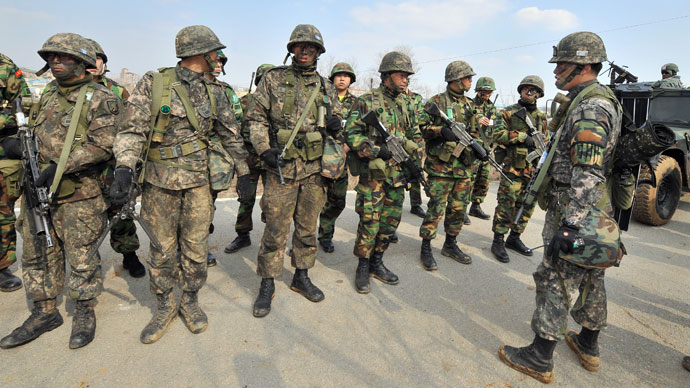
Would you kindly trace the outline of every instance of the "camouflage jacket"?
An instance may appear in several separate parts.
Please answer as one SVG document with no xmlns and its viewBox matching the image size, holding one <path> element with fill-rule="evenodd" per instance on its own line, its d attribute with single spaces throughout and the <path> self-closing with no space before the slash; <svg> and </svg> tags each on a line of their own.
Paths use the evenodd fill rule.
<svg viewBox="0 0 690 388">
<path fill-rule="evenodd" d="M 480 125 L 480 138 L 481 136 L 486 150 L 490 149 L 493 144 L 493 134 L 494 128 L 499 127 L 503 125 L 502 115 L 496 106 L 489 100 L 484 102 L 477 95 L 473 100 L 476 109 L 485 117 L 494 122 L 490 125 L 485 127 Z"/>
<path fill-rule="evenodd" d="M 178 64 L 175 70 L 178 80 L 185 89 L 194 108 L 199 125 L 198 134 L 187 117 L 187 113 L 182 102 L 177 93 L 173 89 L 170 110 L 170 121 L 161 143 L 151 142 L 151 149 L 180 146 L 194 141 L 207 142 L 211 136 L 217 136 L 234 161 L 239 176 L 249 173 L 246 163 L 246 151 L 239 133 L 239 126 L 230 107 L 223 86 L 216 82 L 208 80 L 203 75 L 182 67 Z M 151 115 L 157 113 L 151 112 L 153 79 L 153 72 L 147 72 L 138 83 L 125 105 L 125 114 L 114 145 L 114 151 L 118 164 L 134 169 L 142 154 L 151 131 Z M 145 181 L 153 185 L 170 190 L 182 190 L 209 184 L 208 147 L 189 154 L 153 162 L 150 155 L 145 167 Z M 209 91 L 213 94 L 216 105 L 216 117 L 212 118 Z"/>
<path fill-rule="evenodd" d="M 673 76 L 657 81 L 652 84 L 652 87 L 659 88 L 684 88 L 684 86 L 681 81 L 680 76 L 676 75 L 673 75 Z"/>
<path fill-rule="evenodd" d="M 102 76 L 94 77 L 94 81 L 98 83 L 103 84 L 106 88 L 110 89 L 113 93 L 123 101 L 123 103 L 126 102 L 130 95 L 126 88 L 115 81 L 109 78 Z"/>
<path fill-rule="evenodd" d="M 31 94 L 26 83 L 22 72 L 14 63 L 10 58 L 0 53 L 0 131 L 7 126 L 12 127 L 16 127 L 14 117 L 12 113 L 14 109 L 13 105 L 14 101 L 17 97 L 31 97 Z M 2 105 L 7 100 L 7 108 L 3 110 Z M 0 133 L 1 136 L 12 135 L 10 134 Z M 0 153 L 4 154 L 0 146 Z"/>
<path fill-rule="evenodd" d="M 353 108 L 356 104 L 359 98 L 350 93 L 349 89 L 346 95 L 341 99 L 340 97 L 338 98 L 341 104 L 342 104 L 343 120 L 345 123 L 349 118 L 353 112 Z"/>
<path fill-rule="evenodd" d="M 73 195 L 59 201 L 59 203 L 70 202 L 96 197 L 102 193 L 96 176 L 112 156 L 112 148 L 122 110 L 122 102 L 108 89 L 102 85 L 94 82 L 89 82 L 94 89 L 90 97 L 88 91 L 85 103 L 87 107 L 85 120 L 86 124 L 86 132 L 80 145 L 73 147 L 67 160 L 61 186 L 68 179 L 79 183 Z M 66 87 L 56 86 L 46 88 L 40 99 L 36 116 L 32 123 L 33 129 L 38 139 L 41 165 L 46 165 L 51 162 L 57 164 L 60 157 L 71 119 L 73 109 L 67 107 L 76 105 L 80 88 L 84 83 Z M 87 73 L 87 82 L 93 79 L 91 75 Z M 63 96 L 67 104 L 61 101 Z"/>
<path fill-rule="evenodd" d="M 622 111 L 618 102 L 607 87 L 595 81 L 579 85 L 570 90 L 568 97 L 572 100 L 589 85 L 596 83 L 595 89 L 589 92 L 577 106 L 572 106 L 560 129 L 562 133 L 558 143 L 548 172 L 555 182 L 556 186 L 567 188 L 567 193 L 570 200 L 564 213 L 566 219 L 578 223 L 582 222 L 592 207 L 600 201 L 605 192 L 605 183 L 610 172 L 614 150 L 620 134 Z"/>
<path fill-rule="evenodd" d="M 383 136 L 374 128 L 367 126 L 360 118 L 370 110 L 375 110 L 379 119 L 392 135 L 404 138 L 406 145 L 406 150 L 418 164 L 421 161 L 423 142 L 417 116 L 411 108 L 412 104 L 409 97 L 405 94 L 400 94 L 396 96 L 389 90 L 383 84 L 360 97 L 353 107 L 345 129 L 346 140 L 350 148 L 357 156 L 360 161 L 360 173 L 364 179 L 385 179 L 386 183 L 394 187 L 405 186 L 408 180 L 407 173 L 391 159 L 385 162 L 385 178 L 381 176 L 377 177 L 369 168 L 371 160 L 377 160 L 380 146 L 383 142 Z"/>
<path fill-rule="evenodd" d="M 227 83 L 222 81 L 218 81 L 224 88 L 228 101 L 238 123 L 241 123 L 243 118 L 243 110 L 245 109 L 246 105 L 243 104 L 241 100 L 237 95 L 233 88 Z"/>
<path fill-rule="evenodd" d="M 265 73 L 249 101 L 245 120 L 249 130 L 251 142 L 258 155 L 273 147 L 284 147 L 298 120 L 307 107 L 307 102 L 314 89 L 318 87 L 315 102 L 307 111 L 306 117 L 289 151 L 300 156 L 285 158 L 285 165 L 282 169 L 283 176 L 288 179 L 300 180 L 321 172 L 321 158 L 309 160 L 304 155 L 307 149 L 312 149 L 306 141 L 314 141 L 314 137 L 308 133 L 317 132 L 317 106 L 330 104 L 331 113 L 342 120 L 342 104 L 338 101 L 336 89 L 330 82 L 315 71 L 301 71 L 292 65 L 276 67 Z M 288 109 L 290 99 L 286 96 L 291 88 L 293 92 L 292 109 Z M 270 141 L 269 130 L 274 132 L 279 144 Z M 277 171 L 267 167 L 267 171 L 277 174 Z M 318 142 L 313 149 L 318 153 Z M 311 136 L 311 140 L 307 140 L 307 136 Z M 292 78 L 294 84 L 290 84 Z"/>
<path fill-rule="evenodd" d="M 497 146 L 496 153 L 503 152 L 505 156 L 503 160 L 503 171 L 528 178 L 534 173 L 535 167 L 527 162 L 527 156 L 533 149 L 527 147 L 524 142 L 528 136 L 529 126 L 520 118 L 515 113 L 524 108 L 519 104 L 514 104 L 502 110 L 500 123 L 494 125 L 493 130 L 493 138 L 494 142 Z M 527 113 L 532 123 L 546 138 L 547 134 L 546 115 L 538 108 L 533 111 Z"/>
<path fill-rule="evenodd" d="M 457 178 L 471 178 L 473 164 L 478 161 L 469 147 L 463 150 L 457 159 L 451 155 L 458 143 L 445 141 L 440 132 L 444 126 L 440 118 L 432 117 L 424 112 L 421 126 L 426 144 L 426 154 L 425 171 L 431 176 Z M 445 112 L 452 120 L 466 125 L 466 129 L 479 143 L 483 144 L 479 133 L 477 120 L 484 116 L 475 109 L 473 101 L 468 97 L 448 90 L 430 98 L 426 106 L 436 103 L 441 111 Z"/>
</svg>

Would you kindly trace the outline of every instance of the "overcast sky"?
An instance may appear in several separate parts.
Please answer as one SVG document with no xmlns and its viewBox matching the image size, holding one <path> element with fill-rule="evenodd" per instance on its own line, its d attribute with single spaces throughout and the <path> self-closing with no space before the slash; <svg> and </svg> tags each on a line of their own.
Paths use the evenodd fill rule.
<svg viewBox="0 0 690 388">
<path fill-rule="evenodd" d="M 410 49 L 420 69 L 414 76 L 414 85 L 426 97 L 444 88 L 443 76 L 446 64 L 459 59 L 469 62 L 478 76 L 492 76 L 496 81 L 501 103 L 512 103 L 518 82 L 526 75 L 535 74 L 545 79 L 547 99 L 556 93 L 552 71 L 554 66 L 547 63 L 552 54 L 552 46 L 568 33 L 584 30 L 600 33 L 606 45 L 609 59 L 626 66 L 643 81 L 660 79 L 660 66 L 671 61 L 679 65 L 681 77 L 690 84 L 690 50 L 685 43 L 690 26 L 690 2 L 677 0 L 654 1 L 596 1 L 584 0 L 567 2 L 486 0 L 332 1 L 227 1 L 223 2 L 170 0 L 101 2 L 43 1 L 0 1 L 3 36 L 0 50 L 21 66 L 37 70 L 44 64 L 36 52 L 47 38 L 58 32 L 75 32 L 97 40 L 107 53 L 113 77 L 117 77 L 123 66 L 140 75 L 155 68 L 175 65 L 174 36 L 183 26 L 205 24 L 215 31 L 225 46 L 229 61 L 224 79 L 233 85 L 247 88 L 253 70 L 261 63 L 281 64 L 286 52 L 285 46 L 295 25 L 305 23 L 316 25 L 322 33 L 327 51 L 321 58 L 322 64 L 350 60 L 362 78 L 377 68 L 380 55 L 402 45 Z M 355 87 L 369 88 L 361 82 Z"/>
</svg>

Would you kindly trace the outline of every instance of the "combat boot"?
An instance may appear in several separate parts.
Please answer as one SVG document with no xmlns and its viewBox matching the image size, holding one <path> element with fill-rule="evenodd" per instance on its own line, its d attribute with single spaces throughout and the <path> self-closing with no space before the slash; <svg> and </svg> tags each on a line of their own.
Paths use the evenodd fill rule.
<svg viewBox="0 0 690 388">
<path fill-rule="evenodd" d="M 469 210 L 469 215 L 475 217 L 482 219 L 487 220 L 491 218 L 489 214 L 485 213 L 478 202 L 473 202 Z"/>
<path fill-rule="evenodd" d="M 529 248 L 522 242 L 520 238 L 520 234 L 513 231 L 511 231 L 505 243 L 505 248 L 508 248 L 526 256 L 533 256 L 533 251 Z"/>
<path fill-rule="evenodd" d="M 394 234 L 390 237 L 389 242 L 390 244 L 394 244 L 399 242 L 399 238 L 397 234 L 398 233 L 392 233 Z"/>
<path fill-rule="evenodd" d="M 682 365 L 686 370 L 690 371 L 690 356 L 685 356 L 682 361 Z"/>
<path fill-rule="evenodd" d="M 313 284 L 308 276 L 308 269 L 296 269 L 290 288 L 292 290 L 299 293 L 309 300 L 316 303 L 322 301 L 325 297 L 322 291 L 318 287 Z"/>
<path fill-rule="evenodd" d="M 416 215 L 421 218 L 425 218 L 426 217 L 426 213 L 421 206 L 417 205 L 411 207 L 410 213 Z"/>
<path fill-rule="evenodd" d="M 204 332 L 208 326 L 208 320 L 206 315 L 200 307 L 198 303 L 198 291 L 185 291 L 182 296 L 179 309 L 179 313 L 186 326 L 192 333 L 197 334 Z"/>
<path fill-rule="evenodd" d="M 212 267 L 216 265 L 217 265 L 217 260 L 215 256 L 209 251 L 208 250 L 207 257 L 207 267 Z"/>
<path fill-rule="evenodd" d="M 598 371 L 600 359 L 599 356 L 598 340 L 599 330 L 594 331 L 583 327 L 579 334 L 572 330 L 568 330 L 565 336 L 565 340 L 570 349 L 574 351 L 578 357 L 581 364 L 584 368 L 590 371 Z"/>
<path fill-rule="evenodd" d="M 383 253 L 374 252 L 371 256 L 369 264 L 369 276 L 377 279 L 387 284 L 391 285 L 395 285 L 399 283 L 399 279 L 398 276 L 386 268 L 382 260 Z"/>
<path fill-rule="evenodd" d="M 456 236 L 445 235 L 446 237 L 441 253 L 445 256 L 449 257 L 454 260 L 462 264 L 471 264 L 472 260 L 470 256 L 464 253 L 457 245 Z"/>
<path fill-rule="evenodd" d="M 90 299 L 86 300 L 77 300 L 75 310 L 73 317 L 72 328 L 69 344 L 69 349 L 76 349 L 88 345 L 94 339 L 96 327 L 96 319 L 94 309 L 95 299 Z"/>
<path fill-rule="evenodd" d="M 425 270 L 432 271 L 437 269 L 437 264 L 433 255 L 432 250 L 430 244 L 431 240 L 427 239 L 423 239 L 421 248 L 420 259 Z"/>
<path fill-rule="evenodd" d="M 149 344 L 158 341 L 165 333 L 167 329 L 178 313 L 178 311 L 172 291 L 171 289 L 162 294 L 157 294 L 157 309 L 151 320 L 142 331 L 140 337 L 140 341 L 145 344 Z"/>
<path fill-rule="evenodd" d="M 0 271 L 0 291 L 5 292 L 9 292 L 14 291 L 21 288 L 22 284 L 21 280 L 16 276 L 12 274 L 9 268 L 5 268 Z"/>
<path fill-rule="evenodd" d="M 224 253 L 233 253 L 238 251 L 243 248 L 251 245 L 251 241 L 250 237 L 249 232 L 238 232 L 237 237 L 228 245 L 224 249 Z"/>
<path fill-rule="evenodd" d="M 44 333 L 52 330 L 62 325 L 63 319 L 56 307 L 56 299 L 49 299 L 41 301 L 35 301 L 30 317 L 19 327 L 12 331 L 12 333 L 0 340 L 0 348 L 7 349 L 25 344 L 37 338 Z"/>
<path fill-rule="evenodd" d="M 505 263 L 509 263 L 510 259 L 505 249 L 505 244 L 503 238 L 503 234 L 494 233 L 494 237 L 491 248 L 491 251 L 498 261 Z"/>
<path fill-rule="evenodd" d="M 253 306 L 253 316 L 258 318 L 268 315 L 271 309 L 271 302 L 275 294 L 274 278 L 263 278 L 260 286 L 259 293 L 255 302 Z"/>
<path fill-rule="evenodd" d="M 531 345 L 525 347 L 517 348 L 505 345 L 499 347 L 498 354 L 501 360 L 513 369 L 532 377 L 543 383 L 549 384 L 554 381 L 553 364 L 553 354 L 557 341 L 552 341 L 544 339 L 536 335 Z"/>
<path fill-rule="evenodd" d="M 355 281 L 356 291 L 361 294 L 366 294 L 370 292 L 369 271 L 370 266 L 369 259 L 365 258 L 359 258 L 359 262 L 356 271 Z"/>
<path fill-rule="evenodd" d="M 122 264 L 124 269 L 129 271 L 130 276 L 136 278 L 140 278 L 145 276 L 146 270 L 144 266 L 140 261 L 136 253 L 137 252 L 128 252 L 123 254 L 123 260 Z"/>
<path fill-rule="evenodd" d="M 466 212 L 464 216 L 464 220 L 463 221 L 464 225 L 471 225 L 471 220 L 467 212 Z"/>
<path fill-rule="evenodd" d="M 319 243 L 322 248 L 326 253 L 330 253 L 334 252 L 334 245 L 332 242 L 332 240 L 328 239 L 330 240 L 319 240 Z"/>
</svg>

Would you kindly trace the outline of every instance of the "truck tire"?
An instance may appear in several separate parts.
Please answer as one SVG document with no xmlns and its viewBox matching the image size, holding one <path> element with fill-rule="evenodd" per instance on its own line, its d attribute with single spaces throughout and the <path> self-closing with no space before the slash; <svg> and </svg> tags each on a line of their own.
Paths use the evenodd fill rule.
<svg viewBox="0 0 690 388">
<path fill-rule="evenodd" d="M 637 221 L 654 226 L 664 225 L 670 221 L 678 205 L 681 194 L 681 171 L 679 165 L 672 157 L 663 155 L 659 159 L 655 171 L 657 187 L 653 187 L 649 184 L 642 184 L 637 187 L 633 212 L 633 216 Z M 651 179 L 651 175 L 647 166 L 643 166 L 640 175 L 640 179 Z"/>
</svg>

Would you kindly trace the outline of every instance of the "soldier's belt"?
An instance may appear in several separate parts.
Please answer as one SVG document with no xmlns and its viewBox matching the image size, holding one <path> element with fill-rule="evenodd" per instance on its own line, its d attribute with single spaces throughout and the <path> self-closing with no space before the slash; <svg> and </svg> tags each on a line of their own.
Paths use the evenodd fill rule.
<svg viewBox="0 0 690 388">
<path fill-rule="evenodd" d="M 149 160 L 161 160 L 177 158 L 191 154 L 207 148 L 207 143 L 197 139 L 192 141 L 174 146 L 151 148 L 148 155 Z"/>
</svg>

